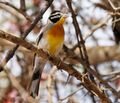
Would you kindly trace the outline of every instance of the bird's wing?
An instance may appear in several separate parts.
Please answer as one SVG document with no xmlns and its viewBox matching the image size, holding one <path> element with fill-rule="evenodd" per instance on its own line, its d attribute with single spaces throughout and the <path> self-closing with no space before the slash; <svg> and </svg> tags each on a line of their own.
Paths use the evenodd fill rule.
<svg viewBox="0 0 120 103">
<path fill-rule="evenodd" d="M 54 24 L 52 22 L 48 21 L 46 26 L 42 28 L 38 35 L 36 43 L 38 47 L 38 45 L 39 43 L 46 31 L 50 29 Z"/>
</svg>

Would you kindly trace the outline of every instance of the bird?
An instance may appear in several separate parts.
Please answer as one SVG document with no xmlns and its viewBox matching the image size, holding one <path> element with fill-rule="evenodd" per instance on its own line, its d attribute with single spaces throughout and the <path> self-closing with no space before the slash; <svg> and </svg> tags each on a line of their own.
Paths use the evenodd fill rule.
<svg viewBox="0 0 120 103">
<path fill-rule="evenodd" d="M 63 25 L 65 23 L 66 19 L 68 16 L 67 14 L 63 13 L 58 10 L 54 10 L 50 15 L 48 19 L 48 21 L 46 25 L 40 32 L 38 35 L 37 43 L 37 47 L 42 49 L 50 55 L 53 56 L 58 56 L 59 53 L 63 46 L 64 41 L 64 37 L 65 33 Z M 48 60 L 47 60 L 43 58 L 39 57 L 36 54 L 35 60 L 33 73 L 28 89 L 29 87 L 29 92 L 31 96 L 35 97 L 39 96 L 39 87 L 42 73 L 45 65 Z"/>
</svg>

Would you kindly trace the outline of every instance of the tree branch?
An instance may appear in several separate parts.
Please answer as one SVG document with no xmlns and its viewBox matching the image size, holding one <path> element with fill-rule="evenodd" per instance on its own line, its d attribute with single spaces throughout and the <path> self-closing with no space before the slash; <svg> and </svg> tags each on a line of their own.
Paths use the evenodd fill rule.
<svg viewBox="0 0 120 103">
<path fill-rule="evenodd" d="M 68 64 L 67 64 L 60 60 L 60 58 L 50 56 L 49 54 L 45 52 L 41 49 L 37 49 L 37 47 L 36 47 L 22 39 L 11 35 L 11 34 L 5 32 L 0 30 L 0 38 L 2 38 L 10 41 L 17 44 L 18 45 L 20 45 L 26 48 L 27 49 L 31 50 L 32 52 L 37 54 L 37 55 L 42 57 L 43 58 L 48 59 L 48 60 L 59 68 L 61 68 L 67 72 L 72 76 L 76 77 L 78 80 L 83 81 L 82 84 L 87 90 L 96 96 L 97 96 L 103 101 L 101 102 L 107 103 L 111 103 L 111 102 L 107 96 L 101 91 L 103 90 L 101 90 L 93 83 L 85 76 L 84 76 L 79 72 L 71 66 Z"/>
<path fill-rule="evenodd" d="M 21 12 L 25 12 L 26 10 L 25 0 L 20 0 L 20 8 Z"/>
<path fill-rule="evenodd" d="M 91 47 L 87 47 L 87 50 L 89 59 L 90 65 L 96 65 L 104 62 L 108 62 L 116 60 L 116 61 L 120 61 L 120 47 L 119 45 L 115 45 L 113 46 L 101 46 Z M 71 63 L 79 63 L 84 64 L 81 62 L 83 62 L 79 56 L 78 53 L 79 55 L 79 49 L 78 51 L 77 46 L 75 51 L 75 53 L 73 49 L 70 49 L 66 47 L 63 48 L 66 50 L 64 50 L 66 53 L 66 55 L 64 55 L 64 60 L 65 60 Z M 98 58 L 100 59 L 96 59 L 96 57 Z M 114 50 L 111 50 L 112 49 Z"/>
<path fill-rule="evenodd" d="M 14 87 L 18 90 L 20 94 L 24 101 L 27 101 L 29 103 L 38 103 L 38 100 L 33 98 L 34 97 L 29 96 L 28 92 L 22 87 L 14 76 L 9 72 L 7 68 L 6 67 L 5 73 L 7 73 L 7 75 L 11 82 L 13 86 Z"/>
<path fill-rule="evenodd" d="M 13 5 L 8 2 L 4 2 L 0 1 L 0 4 L 3 4 L 12 8 L 16 11 L 24 16 L 28 21 L 32 21 L 31 17 L 29 16 L 24 12 L 23 12 L 19 9 Z"/>
</svg>

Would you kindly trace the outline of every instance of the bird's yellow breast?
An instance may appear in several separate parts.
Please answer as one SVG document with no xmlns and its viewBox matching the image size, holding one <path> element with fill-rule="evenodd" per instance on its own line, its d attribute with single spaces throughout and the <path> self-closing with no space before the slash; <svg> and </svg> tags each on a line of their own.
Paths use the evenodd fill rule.
<svg viewBox="0 0 120 103">
<path fill-rule="evenodd" d="M 46 37 L 48 44 L 47 48 L 46 46 L 48 52 L 52 55 L 57 55 L 62 47 L 64 40 L 64 32 L 63 25 L 61 24 L 55 24 L 51 29 L 46 32 L 47 33 Z"/>
</svg>

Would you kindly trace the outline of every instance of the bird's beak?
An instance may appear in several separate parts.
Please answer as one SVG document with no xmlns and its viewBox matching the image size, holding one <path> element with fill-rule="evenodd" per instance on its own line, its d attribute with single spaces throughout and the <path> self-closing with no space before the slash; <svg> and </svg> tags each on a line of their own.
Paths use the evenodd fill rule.
<svg viewBox="0 0 120 103">
<path fill-rule="evenodd" d="M 68 18 L 69 16 L 69 14 L 63 14 L 64 19 L 65 18 Z"/>
</svg>

